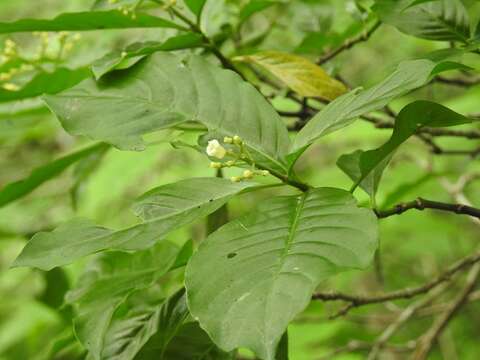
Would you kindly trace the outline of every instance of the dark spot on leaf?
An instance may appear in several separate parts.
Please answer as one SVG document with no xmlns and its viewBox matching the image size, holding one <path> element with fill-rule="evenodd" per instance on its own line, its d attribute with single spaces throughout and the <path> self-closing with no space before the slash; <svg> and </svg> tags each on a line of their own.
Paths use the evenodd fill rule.
<svg viewBox="0 0 480 360">
<path fill-rule="evenodd" d="M 227 259 L 228 257 L 230 259 L 235 257 L 236 255 L 237 257 L 237 253 L 230 253 L 227 255 Z"/>
</svg>

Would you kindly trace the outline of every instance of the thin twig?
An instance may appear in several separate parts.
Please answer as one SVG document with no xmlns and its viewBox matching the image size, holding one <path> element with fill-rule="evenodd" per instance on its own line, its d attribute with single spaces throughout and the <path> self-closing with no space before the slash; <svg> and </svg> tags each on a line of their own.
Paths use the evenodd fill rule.
<svg viewBox="0 0 480 360">
<path fill-rule="evenodd" d="M 454 130 L 456 129 L 439 128 L 423 127 L 418 130 L 418 133 L 425 134 L 437 137 L 460 137 L 468 139 L 480 139 L 480 130 Z M 386 121 L 369 115 L 365 115 L 360 118 L 371 123 L 378 129 L 390 129 L 394 128 L 394 121 Z"/>
<path fill-rule="evenodd" d="M 437 319 L 431 327 L 420 340 L 414 355 L 413 360 L 425 360 L 432 349 L 434 344 L 439 336 L 451 320 L 467 301 L 470 294 L 474 289 L 477 282 L 480 276 L 480 264 L 476 263 L 471 269 L 468 274 L 465 286 L 461 292 L 451 304 L 447 310 Z"/>
<path fill-rule="evenodd" d="M 480 84 L 480 79 L 478 78 L 450 78 L 441 76 L 437 76 L 432 80 L 435 82 L 442 83 L 448 85 L 452 85 L 462 87 L 469 87 L 474 86 Z"/>
<path fill-rule="evenodd" d="M 434 279 L 422 285 L 416 287 L 403 289 L 386 293 L 371 296 L 353 295 L 338 292 L 326 293 L 317 293 L 312 296 L 312 300 L 329 301 L 343 301 L 348 302 L 348 309 L 343 313 L 346 314 L 352 308 L 370 304 L 375 304 L 402 299 L 409 299 L 428 292 L 440 284 L 450 280 L 456 273 L 480 261 L 480 252 L 472 254 L 458 261 L 449 267 Z"/>
<path fill-rule="evenodd" d="M 473 217 L 480 218 L 480 209 L 472 207 L 467 205 L 461 204 L 452 204 L 435 201 L 424 199 L 419 197 L 415 200 L 399 204 L 390 209 L 386 210 L 375 210 L 376 214 L 378 218 L 385 218 L 394 215 L 399 215 L 409 210 L 414 209 L 418 210 L 431 209 L 443 211 L 448 212 L 452 212 L 458 214 L 468 215 Z"/>
<path fill-rule="evenodd" d="M 372 26 L 373 27 L 364 33 L 352 39 L 349 39 L 342 44 L 342 45 L 335 49 L 325 54 L 318 59 L 317 64 L 321 65 L 327 62 L 335 57 L 344 51 L 349 49 L 359 43 L 367 41 L 380 26 L 382 22 L 378 21 Z"/>
<path fill-rule="evenodd" d="M 438 287 L 427 296 L 410 305 L 402 311 L 395 321 L 392 322 L 382 333 L 375 342 L 372 348 L 368 357 L 368 360 L 376 360 L 378 357 L 380 352 L 385 346 L 390 339 L 412 316 L 416 314 L 418 310 L 425 306 L 429 304 L 444 291 L 448 287 L 444 285 Z"/>
</svg>

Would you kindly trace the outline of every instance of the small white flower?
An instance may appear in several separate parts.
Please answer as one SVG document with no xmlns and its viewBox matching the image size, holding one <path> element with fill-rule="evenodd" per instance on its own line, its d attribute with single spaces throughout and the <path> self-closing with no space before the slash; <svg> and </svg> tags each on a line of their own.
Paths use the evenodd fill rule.
<svg viewBox="0 0 480 360">
<path fill-rule="evenodd" d="M 220 159 L 224 158 L 226 154 L 226 149 L 215 139 L 208 141 L 208 145 L 206 149 L 206 153 L 210 156 Z"/>
<path fill-rule="evenodd" d="M 254 172 L 250 170 L 245 170 L 243 173 L 243 177 L 247 179 L 249 179 L 253 178 L 254 174 Z"/>
<path fill-rule="evenodd" d="M 222 163 L 218 162 L 211 162 L 210 164 L 210 168 L 217 169 L 223 168 L 222 167 Z"/>
</svg>

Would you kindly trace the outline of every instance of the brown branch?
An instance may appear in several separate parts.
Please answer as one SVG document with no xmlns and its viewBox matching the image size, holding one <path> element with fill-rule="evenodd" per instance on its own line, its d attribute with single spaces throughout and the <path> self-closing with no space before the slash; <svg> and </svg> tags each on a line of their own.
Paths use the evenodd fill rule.
<svg viewBox="0 0 480 360">
<path fill-rule="evenodd" d="M 422 127 L 417 132 L 421 134 L 425 134 L 437 137 L 462 137 L 468 139 L 480 139 L 480 131 L 475 129 L 476 130 L 457 130 L 444 128 L 440 128 Z M 369 115 L 365 115 L 360 118 L 371 123 L 378 129 L 394 129 L 394 122 L 382 120 Z"/>
<path fill-rule="evenodd" d="M 378 28 L 382 24 L 378 20 L 369 30 L 362 34 L 354 38 L 346 40 L 342 45 L 335 49 L 327 53 L 322 56 L 317 60 L 317 65 L 321 65 L 327 62 L 335 57 L 344 51 L 349 49 L 359 43 L 367 41 Z"/>
<path fill-rule="evenodd" d="M 385 347 L 392 336 L 413 316 L 423 307 L 429 304 L 443 292 L 447 287 L 446 285 L 438 287 L 427 296 L 417 301 L 405 308 L 395 320 L 391 322 L 377 339 L 374 343 L 367 360 L 376 360 L 380 354 L 380 351 Z"/>
<path fill-rule="evenodd" d="M 449 267 L 443 272 L 431 281 L 419 286 L 411 288 L 407 288 L 387 293 L 370 296 L 354 295 L 336 292 L 328 293 L 317 293 L 312 296 L 312 300 L 329 301 L 344 301 L 349 303 L 345 308 L 342 315 L 346 314 L 352 308 L 371 304 L 375 304 L 402 299 L 409 299 L 428 292 L 440 284 L 450 280 L 453 275 L 467 267 L 472 265 L 480 261 L 480 252 L 466 257 L 458 261 Z"/>
<path fill-rule="evenodd" d="M 480 79 L 478 78 L 452 78 L 440 76 L 436 76 L 433 80 L 433 82 L 436 82 L 448 85 L 450 85 L 462 87 L 469 87 L 474 86 L 480 84 Z"/>
<path fill-rule="evenodd" d="M 438 318 L 427 332 L 421 339 L 414 354 L 413 360 L 425 360 L 433 347 L 434 344 L 447 325 L 467 301 L 470 294 L 474 289 L 477 282 L 480 276 L 480 264 L 475 264 L 469 272 L 467 278 L 465 286 L 461 292 L 451 304 L 445 313 Z"/>
<path fill-rule="evenodd" d="M 361 352 L 368 351 L 375 345 L 370 343 L 356 340 L 352 340 L 346 345 L 333 350 L 327 354 L 317 359 L 320 360 L 328 360 L 333 359 L 337 355 L 344 353 Z M 409 352 L 415 349 L 414 348 L 415 344 L 410 342 L 404 345 L 394 345 L 386 344 L 385 349 L 391 352 L 396 353 L 400 353 Z"/>
<path fill-rule="evenodd" d="M 378 218 L 384 218 L 395 215 L 399 215 L 407 211 L 412 209 L 416 209 L 421 211 L 425 209 L 431 209 L 443 211 L 448 212 L 452 212 L 458 214 L 468 215 L 473 217 L 480 218 L 480 209 L 472 207 L 467 205 L 459 204 L 452 204 L 429 200 L 424 199 L 419 197 L 415 200 L 408 202 L 399 204 L 390 209 L 386 210 L 375 210 L 376 214 Z"/>
</svg>

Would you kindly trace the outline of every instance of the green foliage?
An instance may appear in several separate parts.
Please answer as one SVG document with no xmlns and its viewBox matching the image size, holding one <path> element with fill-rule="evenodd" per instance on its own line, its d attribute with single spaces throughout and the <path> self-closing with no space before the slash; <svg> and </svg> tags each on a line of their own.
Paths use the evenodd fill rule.
<svg viewBox="0 0 480 360">
<path fill-rule="evenodd" d="M 193 178 L 172 184 L 161 186 L 150 191 L 137 200 L 134 211 L 144 222 L 128 228 L 117 231 L 98 226 L 88 220 L 82 219 L 75 219 L 63 224 L 51 232 L 42 232 L 35 235 L 29 242 L 15 262 L 13 266 L 33 266 L 45 270 L 49 270 L 57 266 L 66 265 L 81 257 L 104 250 L 138 250 L 147 248 L 153 245 L 178 226 L 186 225 L 217 210 L 234 195 L 253 185 L 248 183 L 235 184 L 225 179 L 213 178 Z M 197 192 L 200 187 L 202 192 Z M 66 242 L 65 236 L 69 238 Z"/>
<path fill-rule="evenodd" d="M 45 182 L 59 175 L 68 167 L 84 158 L 108 148 L 108 145 L 104 144 L 97 144 L 58 159 L 50 163 L 33 170 L 29 177 L 6 185 L 0 192 L 0 207 L 4 206 L 28 194 Z"/>
<path fill-rule="evenodd" d="M 347 191 L 331 188 L 318 188 L 299 196 L 279 197 L 259 207 L 258 211 L 229 223 L 208 237 L 193 256 L 187 268 L 186 279 L 189 306 L 193 315 L 206 329 L 216 343 L 226 350 L 232 350 L 238 347 L 249 347 L 264 359 L 274 360 L 277 345 L 289 322 L 308 305 L 313 291 L 321 281 L 337 272 L 350 268 L 362 268 L 368 265 L 376 248 L 376 219 L 370 211 L 357 208 L 353 198 Z M 211 274 L 211 268 L 217 269 L 216 274 Z M 220 318 L 214 314 L 225 314 Z M 205 282 L 207 276 L 211 279 Z"/>
<path fill-rule="evenodd" d="M 395 127 L 391 137 L 387 142 L 377 149 L 361 153 L 355 153 L 350 155 L 344 156 L 343 161 L 347 161 L 345 157 L 349 157 L 349 161 L 357 160 L 360 172 L 359 177 L 349 173 L 350 177 L 354 179 L 354 187 L 358 186 L 362 181 L 373 172 L 378 171 L 374 176 L 374 188 L 377 189 L 379 178 L 385 166 L 385 161 L 388 161 L 398 147 L 422 127 L 427 126 L 434 128 L 454 126 L 471 122 L 468 118 L 449 109 L 439 104 L 427 101 L 416 101 L 406 106 L 398 115 L 395 123 Z"/>
<path fill-rule="evenodd" d="M 83 68 L 73 70 L 65 68 L 59 68 L 51 72 L 39 72 L 27 83 L 17 91 L 12 91 L 0 89 L 0 102 L 6 102 L 25 99 L 39 96 L 43 94 L 54 94 L 71 87 L 77 84 L 89 76 L 90 74 L 89 69 Z"/>
<path fill-rule="evenodd" d="M 58 117 L 65 129 L 74 135 L 86 135 L 90 138 L 109 142 L 122 149 L 142 149 L 144 145 L 141 136 L 154 131 L 170 127 L 189 121 L 199 121 L 211 130 L 226 136 L 239 135 L 254 154 L 257 161 L 281 169 L 285 167 L 283 158 L 287 152 L 289 142 L 287 132 L 280 119 L 271 106 L 256 92 L 252 86 L 245 83 L 233 72 L 219 69 L 196 55 L 186 59 L 166 53 L 158 53 L 128 69 L 109 77 L 105 76 L 98 82 L 88 80 L 71 89 L 54 96 L 46 96 L 45 101 Z M 101 119 L 103 127 L 93 126 Z M 107 108 L 112 110 L 104 113 Z"/>
<path fill-rule="evenodd" d="M 352 123 L 357 117 L 369 112 L 379 109 L 386 105 L 393 99 L 424 84 L 430 80 L 430 76 L 435 67 L 435 63 L 425 59 L 402 62 L 398 67 L 397 70 L 380 83 L 366 90 L 356 89 L 338 98 L 327 105 L 324 109 L 314 116 L 302 130 L 298 133 L 292 146 L 292 162 L 294 162 L 305 149 L 317 139 L 330 133 L 338 130 Z"/>
<path fill-rule="evenodd" d="M 396 27 L 401 31 L 418 37 L 431 40 L 454 41 L 458 41 L 467 42 L 470 37 L 470 21 L 466 10 L 461 0 L 418 1 L 404 0 L 399 1 L 393 0 L 377 0 L 374 9 L 378 14 L 381 20 Z"/>
<path fill-rule="evenodd" d="M 66 299 L 77 308 L 77 314 L 74 320 L 76 334 L 94 359 L 104 359 L 111 358 L 132 359 L 142 346 L 154 332 L 156 307 L 162 300 L 160 289 L 148 288 L 171 268 L 178 254 L 178 248 L 167 242 L 163 242 L 147 250 L 133 254 L 121 253 L 110 253 L 105 255 L 92 265 L 91 270 L 87 270 L 76 287 L 68 293 Z M 134 337 L 128 338 L 133 331 Z M 134 326 L 134 330 L 128 329 Z"/>
<path fill-rule="evenodd" d="M 62 14 L 50 20 L 38 19 L 23 19 L 12 22 L 4 22 L 0 23 L 0 33 L 30 32 L 35 31 L 78 31 L 108 29 L 139 28 L 172 28 L 181 29 L 180 26 L 168 20 L 146 14 L 137 14 L 134 18 L 130 15 L 126 15 L 117 10 L 111 10 L 109 11 L 96 11 L 88 12 L 68 13 Z"/>
<path fill-rule="evenodd" d="M 108 54 L 93 63 L 92 67 L 92 71 L 97 79 L 109 72 L 116 69 L 125 69 L 135 64 L 146 56 L 158 51 L 171 51 L 202 46 L 203 40 L 200 35 L 193 33 L 187 33 L 170 38 L 163 43 L 157 42 L 135 43 L 128 46 L 122 51 L 116 51 Z"/>
</svg>

